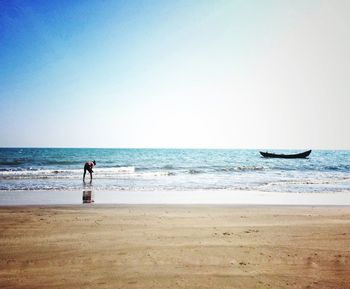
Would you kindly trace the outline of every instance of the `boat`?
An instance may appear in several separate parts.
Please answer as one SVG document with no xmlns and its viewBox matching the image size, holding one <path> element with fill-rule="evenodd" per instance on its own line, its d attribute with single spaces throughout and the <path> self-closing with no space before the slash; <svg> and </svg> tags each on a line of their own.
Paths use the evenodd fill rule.
<svg viewBox="0 0 350 289">
<path fill-rule="evenodd" d="M 304 158 L 308 157 L 311 154 L 312 150 L 309 150 L 304 152 L 295 154 L 277 154 L 273 153 L 263 152 L 260 151 L 260 153 L 263 157 L 268 158 L 280 158 L 289 159 Z"/>
</svg>

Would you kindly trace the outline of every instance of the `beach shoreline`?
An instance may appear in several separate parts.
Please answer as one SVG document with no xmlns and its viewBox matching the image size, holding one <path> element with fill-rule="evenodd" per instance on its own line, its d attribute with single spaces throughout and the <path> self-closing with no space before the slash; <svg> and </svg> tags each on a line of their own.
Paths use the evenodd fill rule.
<svg viewBox="0 0 350 289">
<path fill-rule="evenodd" d="M 350 253 L 347 248 L 350 241 L 350 210 L 349 206 L 232 205 L 194 204 L 170 205 L 159 204 L 149 205 L 105 204 L 97 205 L 62 205 L 0 206 L 0 273 L 0 288 L 7 288 L 350 288 Z"/>
<path fill-rule="evenodd" d="M 244 190 L 193 190 L 183 191 L 179 190 L 167 191 L 114 191 L 96 190 L 93 188 L 83 188 L 80 190 L 49 190 L 45 191 L 41 190 L 5 191 L 0 191 L 0 206 L 31 205 L 78 205 L 83 203 L 83 193 L 87 191 L 91 192 L 93 203 L 99 204 L 150 205 L 169 205 L 173 204 L 178 205 L 261 205 L 282 205 L 325 206 L 334 206 L 341 205 L 350 206 L 350 194 L 348 191 L 340 192 L 304 193 L 286 192 L 275 192 Z"/>
<path fill-rule="evenodd" d="M 349 166 L 350 160 L 350 151 L 329 151 L 314 150 L 310 158 L 294 160 L 269 158 L 262 158 L 258 150 L 241 150 L 233 149 L 225 150 L 201 149 L 195 150 L 183 149 L 54 149 L 33 148 L 29 149 L 9 148 L 0 150 L 0 191 L 63 191 L 87 189 L 91 188 L 96 191 L 147 191 L 151 192 L 168 191 L 210 191 L 214 190 L 282 192 L 299 193 L 326 193 L 330 192 L 339 193 L 350 190 Z M 87 155 L 91 155 L 94 159 L 98 160 L 93 176 L 93 183 L 89 182 L 90 178 L 83 182 L 83 168 Z"/>
</svg>

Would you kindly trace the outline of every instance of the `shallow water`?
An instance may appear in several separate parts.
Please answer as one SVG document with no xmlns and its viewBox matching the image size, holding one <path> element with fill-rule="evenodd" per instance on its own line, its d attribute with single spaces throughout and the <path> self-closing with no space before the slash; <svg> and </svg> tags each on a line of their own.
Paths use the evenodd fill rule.
<svg viewBox="0 0 350 289">
<path fill-rule="evenodd" d="M 258 150 L 165 149 L 75 149 L 61 148 L 57 149 L 31 148 L 0 148 L 0 191 L 71 191 L 91 188 L 95 191 L 129 191 L 142 192 L 163 191 L 167 192 L 178 191 L 241 191 L 313 193 L 336 192 L 350 193 L 350 151 L 313 151 L 308 159 L 266 159 L 261 157 Z M 94 179 L 92 184 L 82 182 L 83 166 L 87 160 L 97 160 L 97 165 L 94 171 Z M 282 153 L 293 153 L 297 151 L 286 151 Z"/>
</svg>

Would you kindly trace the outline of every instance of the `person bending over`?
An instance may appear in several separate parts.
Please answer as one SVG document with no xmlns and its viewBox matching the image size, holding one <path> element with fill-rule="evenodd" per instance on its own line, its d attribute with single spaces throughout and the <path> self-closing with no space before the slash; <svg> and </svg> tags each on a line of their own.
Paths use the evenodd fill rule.
<svg viewBox="0 0 350 289">
<path fill-rule="evenodd" d="M 83 181 L 85 181 L 86 170 L 87 171 L 90 173 L 90 181 L 92 181 L 92 176 L 93 170 L 92 170 L 95 165 L 96 167 L 96 162 L 95 160 L 91 162 L 91 161 L 85 163 L 84 168 Z"/>
</svg>

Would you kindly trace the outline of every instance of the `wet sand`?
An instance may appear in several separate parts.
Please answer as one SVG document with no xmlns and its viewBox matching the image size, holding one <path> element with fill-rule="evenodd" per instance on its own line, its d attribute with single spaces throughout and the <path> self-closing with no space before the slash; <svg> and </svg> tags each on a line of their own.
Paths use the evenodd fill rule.
<svg viewBox="0 0 350 289">
<path fill-rule="evenodd" d="M 192 288 L 330 288 L 345 289 L 350 288 L 350 207 L 333 207 L 251 206 L 179 205 L 79 205 L 75 206 L 21 206 L 0 208 L 0 288 Z"/>
</svg>

